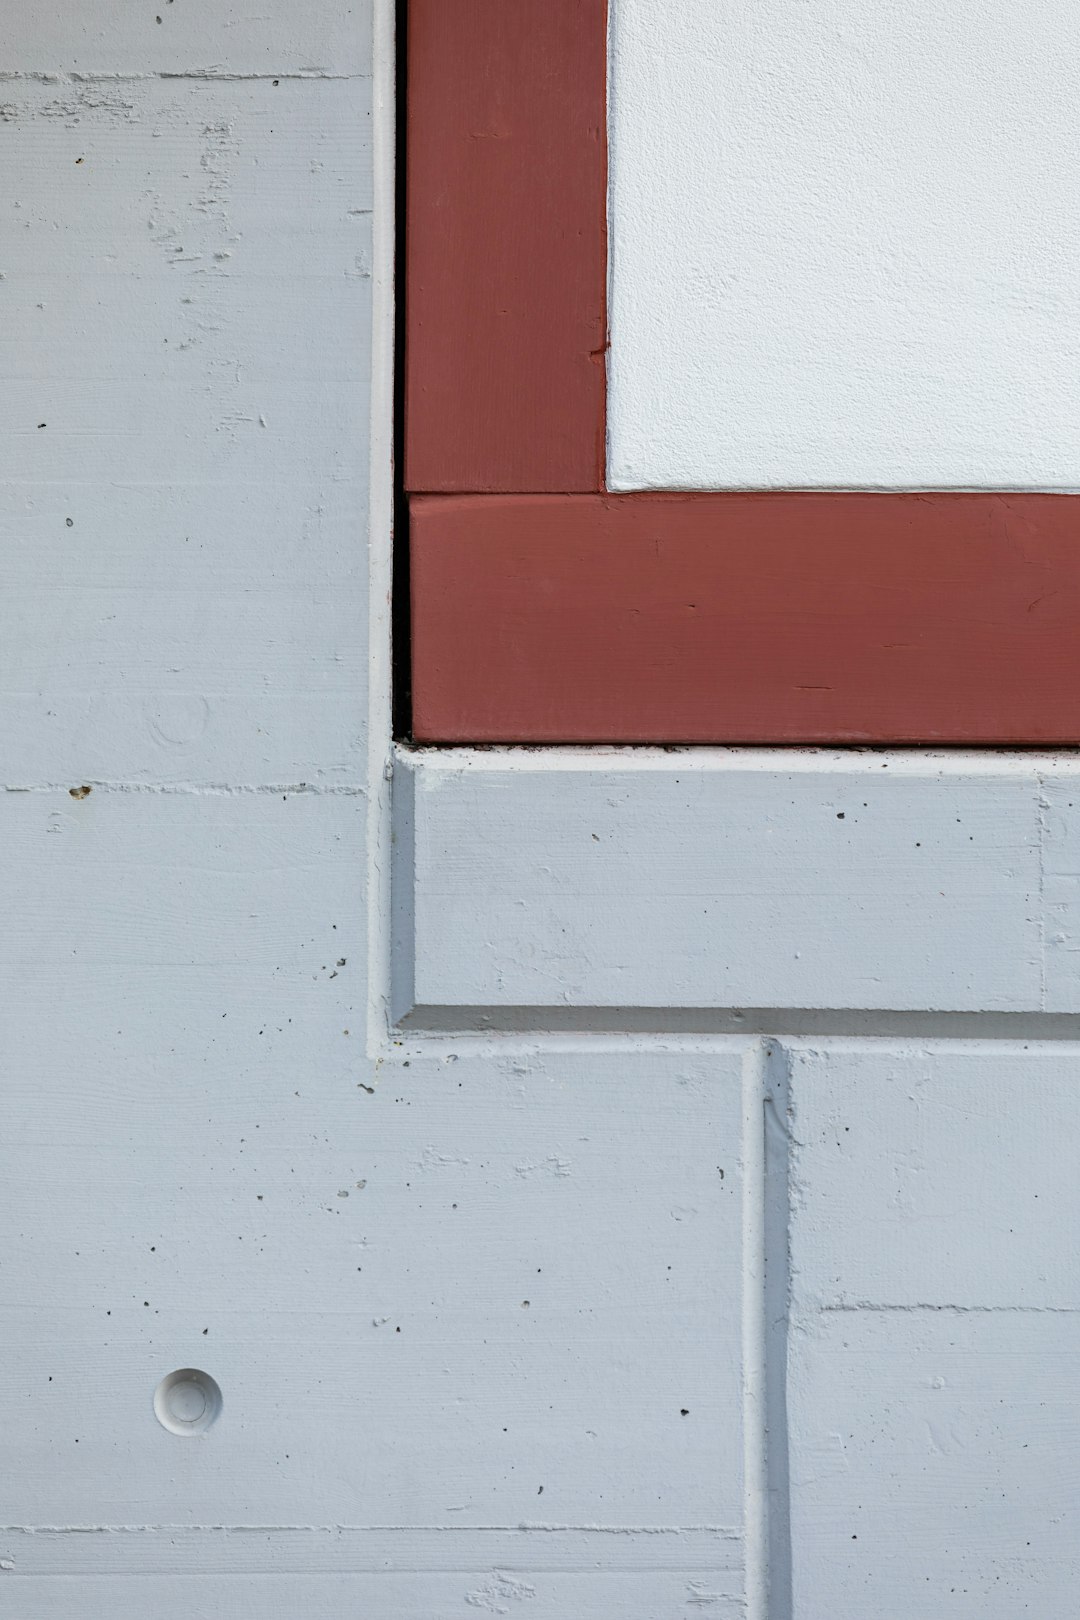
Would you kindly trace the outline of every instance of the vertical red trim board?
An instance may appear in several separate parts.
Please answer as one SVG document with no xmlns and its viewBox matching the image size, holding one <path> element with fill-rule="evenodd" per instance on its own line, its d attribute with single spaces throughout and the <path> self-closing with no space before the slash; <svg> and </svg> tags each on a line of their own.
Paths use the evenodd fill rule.
<svg viewBox="0 0 1080 1620">
<path fill-rule="evenodd" d="M 406 488 L 415 491 L 595 491 L 603 487 L 606 295 L 606 0 L 410 0 L 408 50 L 406 305 Z"/>
</svg>

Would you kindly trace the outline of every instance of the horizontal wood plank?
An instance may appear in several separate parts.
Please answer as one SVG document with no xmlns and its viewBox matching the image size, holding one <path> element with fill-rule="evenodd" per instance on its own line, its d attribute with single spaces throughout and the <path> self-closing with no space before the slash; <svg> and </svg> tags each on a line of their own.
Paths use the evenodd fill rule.
<svg viewBox="0 0 1080 1620">
<path fill-rule="evenodd" d="M 1080 870 L 1080 774 L 1064 759 L 964 754 L 796 754 L 787 769 L 776 754 L 737 751 L 522 754 L 441 750 L 400 755 L 395 788 L 398 914 L 396 956 L 399 1009 L 463 1009 L 478 1026 L 508 1009 L 533 1027 L 572 1009 L 654 1009 L 669 1028 L 674 1009 L 889 1009 L 921 1012 L 1072 1014 L 1080 1010 L 1075 964 L 1080 922 L 1075 872 Z"/>
<path fill-rule="evenodd" d="M 551 1534 L 516 1538 L 501 1536 L 487 1552 L 506 1555 L 499 1564 L 463 1569 L 415 1569 L 404 1567 L 397 1547 L 381 1569 L 356 1568 L 339 1554 L 332 1570 L 314 1570 L 310 1553 L 298 1567 L 236 1575 L 205 1567 L 213 1534 L 181 1536 L 170 1530 L 147 1539 L 176 1542 L 175 1572 L 156 1574 L 4 1577 L 14 1614 L 33 1614 L 35 1620 L 87 1620 L 87 1615 L 151 1614 L 159 1620 L 293 1620 L 301 1612 L 307 1620 L 339 1620 L 346 1614 L 393 1616 L 395 1620 L 459 1620 L 476 1610 L 495 1616 L 513 1614 L 520 1606 L 530 1620 L 611 1620 L 613 1614 L 631 1620 L 651 1620 L 658 1615 L 696 1614 L 700 1604 L 711 1620 L 741 1620 L 746 1611 L 740 1575 L 707 1563 L 676 1571 L 650 1566 L 631 1571 L 601 1567 L 595 1545 L 585 1545 L 579 1569 L 549 1571 L 529 1556 Z M 299 1538 L 279 1531 L 244 1536 L 265 1554 L 270 1547 L 304 1557 L 293 1545 Z M 436 1547 L 452 1538 L 437 1532 L 420 1533 L 408 1539 Z M 317 1550 L 333 1542 L 334 1530 L 307 1534 Z M 78 1539 L 99 1543 L 110 1539 L 102 1536 Z M 607 1537 L 619 1546 L 630 1537 Z M 134 1537 L 121 1537 L 125 1552 Z M 581 1539 L 603 1543 L 603 1536 Z M 660 1538 L 643 1536 L 646 1545 Z"/>
<path fill-rule="evenodd" d="M 302 8 L 275 1 L 254 11 L 241 0 L 161 0 L 157 13 L 152 6 L 134 14 L 127 0 L 97 0 L 92 9 L 64 6 L 36 8 L 31 22 L 12 11 L 5 16 L 2 39 L 5 79 L 27 76 L 53 81 L 55 95 L 79 94 L 78 84 L 98 80 L 98 95 L 119 77 L 142 80 L 155 76 L 183 80 L 182 93 L 189 93 L 193 81 L 213 77 L 234 83 L 241 78 L 340 79 L 372 71 L 371 6 L 360 7 L 347 0 L 312 0 Z M 63 82 L 70 72 L 74 85 Z"/>
<path fill-rule="evenodd" d="M 412 504 L 414 734 L 419 741 L 475 742 L 970 743 L 1078 743 L 1080 735 L 1080 498 L 1048 495 L 721 494 L 417 499 Z"/>
</svg>

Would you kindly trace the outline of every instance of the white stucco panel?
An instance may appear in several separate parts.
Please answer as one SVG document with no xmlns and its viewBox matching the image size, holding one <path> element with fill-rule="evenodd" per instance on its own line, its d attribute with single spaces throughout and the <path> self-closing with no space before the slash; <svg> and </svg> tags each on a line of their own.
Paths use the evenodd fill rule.
<svg viewBox="0 0 1080 1620">
<path fill-rule="evenodd" d="M 611 67 L 612 350 L 610 358 L 609 481 L 613 488 L 843 487 L 1074 488 L 1080 484 L 1080 393 L 1075 385 L 1080 321 L 1080 198 L 1074 176 L 1080 133 L 1080 11 L 1067 0 L 915 0 L 902 7 L 867 5 L 859 0 L 679 0 L 613 0 Z"/>
</svg>

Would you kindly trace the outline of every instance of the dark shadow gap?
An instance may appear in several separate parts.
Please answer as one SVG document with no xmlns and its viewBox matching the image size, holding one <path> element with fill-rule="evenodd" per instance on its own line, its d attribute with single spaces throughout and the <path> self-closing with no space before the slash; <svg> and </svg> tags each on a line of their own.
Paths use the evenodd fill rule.
<svg viewBox="0 0 1080 1620">
<path fill-rule="evenodd" d="M 773 1045 L 766 1050 L 766 1094 L 764 1100 L 765 1167 L 764 1192 L 765 1425 L 766 1429 L 766 1476 L 768 1496 L 768 1620 L 792 1620 L 791 1500 L 790 1494 L 787 1393 L 788 1375 L 788 1340 L 792 1306 L 790 1240 L 792 1201 L 790 1181 L 790 1054 Z"/>
<path fill-rule="evenodd" d="M 536 1036 L 562 1033 L 684 1035 L 762 1035 L 766 1036 L 913 1039 L 1080 1040 L 1080 1013 L 941 1011 L 854 1009 L 611 1007 L 524 1006 L 518 1007 L 441 1006 L 418 1004 L 397 1017 L 396 1027 L 404 1033 L 447 1035 L 494 1033 Z"/>
</svg>

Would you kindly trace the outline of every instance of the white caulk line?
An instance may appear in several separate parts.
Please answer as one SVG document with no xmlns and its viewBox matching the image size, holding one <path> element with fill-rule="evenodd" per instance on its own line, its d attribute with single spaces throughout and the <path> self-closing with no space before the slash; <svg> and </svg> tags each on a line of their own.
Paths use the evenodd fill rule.
<svg viewBox="0 0 1080 1620">
<path fill-rule="evenodd" d="M 366 1023 L 366 1056 L 371 1061 L 391 1051 L 391 1000 L 392 694 L 391 600 L 393 560 L 394 309 L 396 113 L 395 0 L 376 0 L 374 11 L 373 147 L 372 374 L 370 439 L 368 625 L 369 663 L 367 764 L 368 768 L 368 814 L 366 843 L 368 964 Z"/>
</svg>

